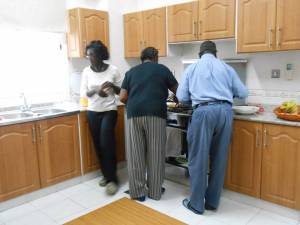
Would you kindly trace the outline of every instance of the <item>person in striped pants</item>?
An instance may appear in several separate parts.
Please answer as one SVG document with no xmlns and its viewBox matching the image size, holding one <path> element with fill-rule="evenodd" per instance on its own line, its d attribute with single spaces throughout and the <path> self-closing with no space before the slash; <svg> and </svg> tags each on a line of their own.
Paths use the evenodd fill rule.
<svg viewBox="0 0 300 225">
<path fill-rule="evenodd" d="M 169 69 L 165 66 L 158 63 L 158 50 L 152 47 L 146 47 L 141 54 L 141 59 L 142 63 L 130 69 L 126 74 L 121 87 L 120 100 L 126 104 L 127 119 L 127 125 L 126 129 L 127 135 L 127 152 L 126 150 L 129 178 L 129 192 L 132 199 L 144 201 L 147 195 L 150 199 L 160 200 L 162 192 L 162 184 L 164 179 L 165 161 L 166 127 L 167 107 L 166 102 L 169 90 L 176 94 L 178 84 L 175 78 Z"/>
</svg>

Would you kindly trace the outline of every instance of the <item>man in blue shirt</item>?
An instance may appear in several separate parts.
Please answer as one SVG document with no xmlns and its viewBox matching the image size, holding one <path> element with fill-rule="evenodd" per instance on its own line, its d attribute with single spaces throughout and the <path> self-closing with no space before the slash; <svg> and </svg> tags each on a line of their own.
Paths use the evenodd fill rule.
<svg viewBox="0 0 300 225">
<path fill-rule="evenodd" d="M 240 80 L 234 69 L 216 57 L 216 46 L 214 42 L 210 41 L 206 41 L 201 44 L 199 56 L 200 58 L 197 62 L 189 66 L 185 71 L 181 81 L 177 90 L 177 97 L 180 102 L 191 102 L 194 110 L 187 134 L 189 170 L 191 181 L 191 194 L 190 199 L 183 199 L 183 206 L 197 214 L 203 214 L 205 209 L 210 210 L 216 210 L 219 204 L 226 168 L 228 147 L 230 142 L 233 120 L 232 103 L 234 97 L 243 98 L 247 97 L 248 93 L 246 88 Z M 209 167 L 209 177 L 207 181 L 208 165 Z"/>
</svg>

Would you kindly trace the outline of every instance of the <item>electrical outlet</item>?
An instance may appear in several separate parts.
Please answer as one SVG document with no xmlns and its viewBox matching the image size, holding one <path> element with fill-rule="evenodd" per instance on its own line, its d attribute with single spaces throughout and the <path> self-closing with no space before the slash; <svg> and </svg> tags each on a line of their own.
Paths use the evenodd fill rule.
<svg viewBox="0 0 300 225">
<path fill-rule="evenodd" d="M 280 78 L 280 69 L 272 69 L 271 74 L 271 78 Z"/>
</svg>

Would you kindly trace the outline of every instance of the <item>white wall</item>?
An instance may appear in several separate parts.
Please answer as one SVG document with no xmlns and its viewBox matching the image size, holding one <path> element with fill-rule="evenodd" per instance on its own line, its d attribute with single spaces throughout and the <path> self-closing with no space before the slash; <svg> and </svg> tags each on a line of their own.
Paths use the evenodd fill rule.
<svg viewBox="0 0 300 225">
<path fill-rule="evenodd" d="M 5 26 L 10 28 L 15 27 L 25 29 L 23 28 L 42 31 L 66 32 L 66 25 L 65 21 L 66 17 L 65 0 L 51 0 L 47 1 L 43 0 L 0 0 L 0 25 L 1 27 Z"/>
<path fill-rule="evenodd" d="M 176 4 L 180 3 L 189 2 L 192 0 L 139 0 L 138 3 L 138 10 L 142 10 L 154 8 L 160 7 L 168 5 Z"/>
</svg>

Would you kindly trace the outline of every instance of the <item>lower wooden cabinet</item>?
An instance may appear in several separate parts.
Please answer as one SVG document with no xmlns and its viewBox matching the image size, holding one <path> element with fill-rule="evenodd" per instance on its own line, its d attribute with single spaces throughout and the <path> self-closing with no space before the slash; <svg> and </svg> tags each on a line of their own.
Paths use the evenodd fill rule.
<svg viewBox="0 0 300 225">
<path fill-rule="evenodd" d="M 293 127 L 264 124 L 264 144 L 262 162 L 262 173 L 261 196 L 262 199 L 300 210 L 300 127 Z"/>
<path fill-rule="evenodd" d="M 262 124 L 253 122 L 241 121 L 234 121 L 232 139 L 231 145 L 228 157 L 228 161 L 227 174 L 225 183 L 225 187 L 229 189 L 256 197 L 260 197 L 261 168 L 262 150 Z"/>
<path fill-rule="evenodd" d="M 225 182 L 225 188 L 253 196 L 292 208 L 300 210 L 300 127 L 296 127 L 279 125 L 267 124 L 245 121 L 236 120 L 234 123 L 233 135 L 229 157 Z"/>
<path fill-rule="evenodd" d="M 0 202 L 4 201 L 29 192 L 63 181 L 81 174 L 80 165 L 79 134 L 78 136 L 78 120 L 77 115 L 71 115 L 40 121 L 0 127 Z"/>
<path fill-rule="evenodd" d="M 38 157 L 35 132 L 35 123 L 25 123 L 27 124 L 22 124 L 0 127 L 0 202 L 40 188 L 40 182 L 38 164 Z"/>
<path fill-rule="evenodd" d="M 99 161 L 98 161 L 90 131 L 87 118 L 86 112 L 81 112 L 80 115 L 80 121 L 81 143 L 82 147 L 83 165 L 83 172 L 86 173 L 99 169 Z M 125 160 L 125 143 L 124 120 L 124 106 L 118 106 L 118 117 L 116 127 L 115 129 L 116 141 L 117 161 L 120 162 Z"/>
<path fill-rule="evenodd" d="M 80 160 L 79 139 L 78 126 L 78 122 L 77 115 L 72 115 L 45 120 L 38 122 L 39 138 L 38 142 L 39 156 L 39 163 L 41 182 L 42 187 L 48 186 L 62 181 L 74 177 L 81 175 Z"/>
</svg>

